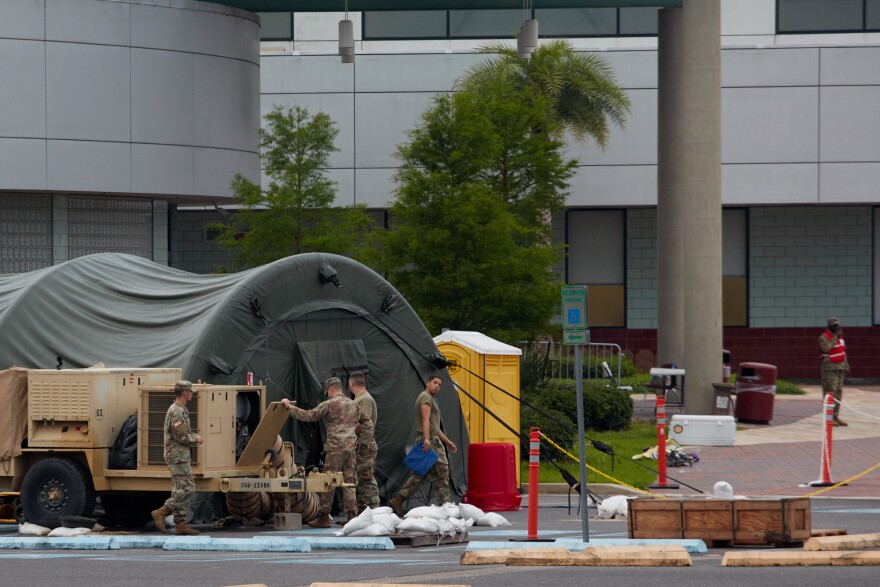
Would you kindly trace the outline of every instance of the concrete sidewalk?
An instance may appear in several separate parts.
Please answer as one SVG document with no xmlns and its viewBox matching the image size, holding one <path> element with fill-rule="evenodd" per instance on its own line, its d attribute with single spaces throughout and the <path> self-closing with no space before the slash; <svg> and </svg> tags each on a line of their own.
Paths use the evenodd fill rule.
<svg viewBox="0 0 880 587">
<path fill-rule="evenodd" d="M 736 494 L 750 496 L 799 496 L 812 494 L 822 488 L 800 486 L 821 478 L 822 435 L 823 431 L 822 396 L 820 386 L 804 386 L 807 396 L 776 395 L 772 422 L 768 425 L 737 424 L 735 445 L 731 447 L 702 446 L 685 448 L 685 452 L 696 454 L 701 460 L 691 467 L 669 468 L 668 474 L 707 493 L 711 492 L 716 481 L 728 481 Z M 850 426 L 833 428 L 831 480 L 836 483 L 864 473 L 861 477 L 852 480 L 845 486 L 834 488 L 821 494 L 825 497 L 880 497 L 880 386 L 845 385 L 840 417 Z M 698 493 L 683 486 L 676 490 L 654 490 L 666 494 L 690 495 Z"/>
</svg>

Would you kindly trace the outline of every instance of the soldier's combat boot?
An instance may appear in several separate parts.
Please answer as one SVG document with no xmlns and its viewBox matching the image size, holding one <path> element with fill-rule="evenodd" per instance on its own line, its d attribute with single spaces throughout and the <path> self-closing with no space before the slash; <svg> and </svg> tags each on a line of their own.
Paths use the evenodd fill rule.
<svg viewBox="0 0 880 587">
<path fill-rule="evenodd" d="M 838 426 L 848 426 L 848 423 L 847 423 L 836 416 L 834 416 L 833 419 L 833 425 Z"/>
<path fill-rule="evenodd" d="M 310 521 L 307 525 L 314 528 L 330 528 L 330 517 L 329 513 L 322 513 L 320 517 L 314 520 Z"/>
<path fill-rule="evenodd" d="M 155 523 L 157 528 L 159 532 L 165 533 L 167 530 L 165 523 L 165 517 L 173 513 L 164 505 L 158 509 L 151 512 L 151 516 Z"/>
<path fill-rule="evenodd" d="M 199 531 L 196 530 L 190 527 L 186 524 L 185 517 L 181 516 L 175 516 L 174 519 L 175 524 L 174 531 L 175 535 L 187 536 L 191 536 L 200 535 Z"/>
<path fill-rule="evenodd" d="M 390 506 L 396 515 L 402 516 L 406 513 L 404 511 L 403 504 L 404 498 L 399 494 L 394 497 L 388 500 L 388 506 Z"/>
</svg>

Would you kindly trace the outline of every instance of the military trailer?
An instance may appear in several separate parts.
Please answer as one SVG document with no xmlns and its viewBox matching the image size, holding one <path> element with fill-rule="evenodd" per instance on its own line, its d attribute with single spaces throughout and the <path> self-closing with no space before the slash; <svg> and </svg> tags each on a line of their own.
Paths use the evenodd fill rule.
<svg viewBox="0 0 880 587">
<path fill-rule="evenodd" d="M 94 369 L 28 370 L 25 399 L 27 406 L 27 428 L 19 454 L 0 460 L 0 487 L 20 491 L 15 517 L 48 527 L 58 527 L 62 516 L 91 516 L 98 497 L 110 521 L 124 525 L 142 524 L 150 519 L 149 513 L 170 493 L 170 474 L 164 460 L 163 428 L 166 411 L 175 399 L 174 383 L 181 378 L 181 369 Z M 193 397 L 187 406 L 194 431 L 202 436 L 203 444 L 192 448 L 191 461 L 197 492 L 225 492 L 230 513 L 246 518 L 272 518 L 290 528 L 317 516 L 317 499 L 310 492 L 328 491 L 343 485 L 341 473 L 313 473 L 308 475 L 293 462 L 293 448 L 278 435 L 289 414 L 277 401 L 266 406 L 266 387 L 259 385 L 215 385 L 195 383 Z M 126 468 L 112 468 L 111 454 L 125 422 L 136 415 L 136 456 Z"/>
</svg>

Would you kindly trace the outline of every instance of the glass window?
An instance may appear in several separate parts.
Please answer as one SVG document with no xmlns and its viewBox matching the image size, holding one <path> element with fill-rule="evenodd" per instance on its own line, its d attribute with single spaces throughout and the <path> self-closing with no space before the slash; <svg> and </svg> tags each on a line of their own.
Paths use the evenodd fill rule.
<svg viewBox="0 0 880 587">
<path fill-rule="evenodd" d="M 508 10 L 453 10 L 449 12 L 449 24 L 450 38 L 514 38 L 518 33 L 523 20 L 523 11 L 519 9 L 510 9 Z"/>
<path fill-rule="evenodd" d="M 363 12 L 364 39 L 401 39 L 424 38 L 447 38 L 447 15 L 446 11 L 440 10 L 436 11 L 393 11 Z"/>
<path fill-rule="evenodd" d="M 625 276 L 625 212 L 620 210 L 603 211 L 599 210 L 577 210 L 568 212 L 567 232 L 568 236 L 567 269 L 567 283 L 588 285 L 588 312 L 590 327 L 625 327 L 625 307 L 626 299 Z"/>
<path fill-rule="evenodd" d="M 722 213 L 722 234 L 723 244 L 722 267 L 722 310 L 723 326 L 748 326 L 748 250 L 747 209 L 725 209 Z"/>
<path fill-rule="evenodd" d="M 645 7 L 637 8 L 620 8 L 620 16 L 619 35 L 627 35 L 656 36 L 658 32 L 659 8 Z"/>
<path fill-rule="evenodd" d="M 292 40 L 292 12 L 263 12 L 257 13 L 260 18 L 261 26 L 260 36 L 261 40 Z"/>
<path fill-rule="evenodd" d="M 566 36 L 570 37 L 587 36 L 614 36 L 617 32 L 617 11 L 613 8 L 595 8 L 593 9 L 535 9 L 535 17 L 539 22 L 539 37 L 546 37 Z"/>
<path fill-rule="evenodd" d="M 865 27 L 869 30 L 880 30 L 880 0 L 866 0 L 866 20 Z"/>
<path fill-rule="evenodd" d="M 777 25 L 778 32 L 803 32 L 840 31 L 863 30 L 863 0 L 778 0 Z"/>
</svg>

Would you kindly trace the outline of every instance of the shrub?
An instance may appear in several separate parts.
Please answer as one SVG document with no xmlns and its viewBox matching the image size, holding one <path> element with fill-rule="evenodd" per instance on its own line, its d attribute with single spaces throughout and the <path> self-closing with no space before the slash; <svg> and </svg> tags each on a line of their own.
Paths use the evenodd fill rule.
<svg viewBox="0 0 880 587">
<path fill-rule="evenodd" d="M 577 436 L 577 408 L 576 385 L 574 381 L 552 380 L 539 389 L 523 390 L 523 400 L 541 410 L 545 414 L 540 414 L 524 405 L 522 410 L 521 423 L 522 433 L 527 437 L 530 427 L 539 426 L 542 432 L 559 444 L 567 448 L 575 444 Z M 589 382 L 584 381 L 584 417 L 586 429 L 596 431 L 621 430 L 629 428 L 633 413 L 633 405 L 629 393 L 608 386 L 600 381 Z M 547 447 L 551 454 L 556 454 L 555 448 Z"/>
</svg>

